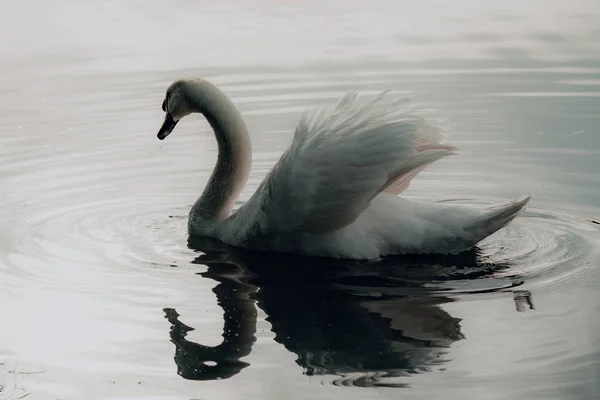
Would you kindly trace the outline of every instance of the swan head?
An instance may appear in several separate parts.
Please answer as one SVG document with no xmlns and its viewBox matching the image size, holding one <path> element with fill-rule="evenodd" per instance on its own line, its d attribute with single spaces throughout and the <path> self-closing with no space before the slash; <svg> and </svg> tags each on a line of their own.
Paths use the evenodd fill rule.
<svg viewBox="0 0 600 400">
<path fill-rule="evenodd" d="M 162 105 L 162 110 L 166 113 L 164 121 L 157 135 L 157 136 L 161 141 L 168 136 L 174 129 L 179 120 L 195 111 L 190 103 L 187 88 L 188 81 L 184 80 L 179 80 L 172 83 L 167 90 Z"/>
</svg>

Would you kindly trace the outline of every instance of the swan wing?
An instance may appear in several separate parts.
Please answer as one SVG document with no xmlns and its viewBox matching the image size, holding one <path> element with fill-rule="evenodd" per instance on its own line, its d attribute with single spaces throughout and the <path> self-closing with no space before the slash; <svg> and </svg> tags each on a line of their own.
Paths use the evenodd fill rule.
<svg viewBox="0 0 600 400">
<path fill-rule="evenodd" d="M 307 111 L 301 118 L 295 131 L 293 142 L 261 184 L 252 198 L 239 212 L 250 214 L 248 220 L 259 221 L 262 232 L 279 233 L 291 232 L 324 233 L 335 231 L 352 223 L 366 209 L 373 198 L 383 191 L 398 194 L 407 187 L 411 179 L 428 165 L 441 158 L 451 154 L 454 148 L 440 144 L 442 138 L 441 129 L 434 121 L 427 118 L 430 113 L 410 105 L 406 100 L 390 101 L 385 93 L 372 98 L 360 98 L 356 92 L 350 92 L 341 97 L 337 102 Z"/>
</svg>

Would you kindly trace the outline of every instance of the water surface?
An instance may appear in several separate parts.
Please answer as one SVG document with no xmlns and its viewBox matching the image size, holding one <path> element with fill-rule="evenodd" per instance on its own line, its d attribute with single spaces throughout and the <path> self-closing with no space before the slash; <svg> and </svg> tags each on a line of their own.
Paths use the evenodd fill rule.
<svg viewBox="0 0 600 400">
<path fill-rule="evenodd" d="M 427 0 L 408 5 L 390 1 L 330 1 L 322 3 L 213 2 L 105 1 L 91 5 L 68 0 L 52 3 L 31 0 L 13 4 L 0 18 L 1 43 L 0 192 L 0 398 L 61 399 L 282 399 L 476 398 L 481 399 L 600 399 L 600 296 L 600 123 L 599 5 L 594 1 L 559 1 L 446 2 Z M 304 259 L 246 252 L 206 240 L 187 240 L 186 214 L 205 184 L 216 158 L 216 145 L 207 124 L 199 115 L 185 119 L 164 143 L 155 138 L 163 116 L 160 107 L 166 87 L 173 80 L 194 75 L 216 82 L 238 105 L 251 131 L 254 155 L 253 173 L 239 203 L 247 199 L 290 141 L 301 112 L 353 88 L 369 93 L 387 89 L 437 109 L 450 126 L 449 141 L 461 148 L 460 154 L 437 163 L 419 176 L 405 194 L 410 198 L 483 205 L 531 193 L 531 207 L 515 222 L 464 255 L 390 259 L 377 265 Z"/>
</svg>

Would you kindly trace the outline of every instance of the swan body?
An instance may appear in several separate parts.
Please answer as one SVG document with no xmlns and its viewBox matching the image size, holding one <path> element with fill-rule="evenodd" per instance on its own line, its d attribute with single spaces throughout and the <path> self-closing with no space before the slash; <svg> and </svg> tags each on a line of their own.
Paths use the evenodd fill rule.
<svg viewBox="0 0 600 400">
<path fill-rule="evenodd" d="M 177 80 L 169 86 L 162 106 L 167 115 L 158 135 L 161 140 L 170 134 L 180 119 L 193 112 L 202 113 L 215 131 L 219 152 L 215 168 L 202 194 L 190 211 L 188 226 L 190 235 L 211 237 L 231 245 L 256 250 L 294 253 L 302 255 L 352 259 L 377 259 L 383 256 L 413 254 L 456 253 L 469 249 L 513 220 L 529 201 L 530 196 L 485 208 L 411 201 L 398 196 L 418 173 L 434 162 L 454 153 L 455 148 L 441 143 L 441 130 L 426 112 L 404 102 L 390 101 L 385 94 L 369 99 L 359 98 L 356 92 L 347 93 L 334 103 L 307 111 L 299 121 L 291 144 L 248 201 L 233 213 L 233 204 L 247 182 L 251 165 L 251 143 L 243 118 L 228 97 L 215 86 L 204 80 Z"/>
</svg>

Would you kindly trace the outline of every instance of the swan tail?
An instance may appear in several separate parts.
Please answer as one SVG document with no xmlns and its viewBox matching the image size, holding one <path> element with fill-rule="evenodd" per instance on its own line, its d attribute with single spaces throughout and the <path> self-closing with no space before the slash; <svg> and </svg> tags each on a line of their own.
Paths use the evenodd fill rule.
<svg viewBox="0 0 600 400">
<path fill-rule="evenodd" d="M 487 237 L 505 226 L 513 220 L 525 207 L 531 199 L 530 195 L 514 200 L 494 205 L 484 208 L 482 211 L 484 218 L 483 228 Z"/>
</svg>

